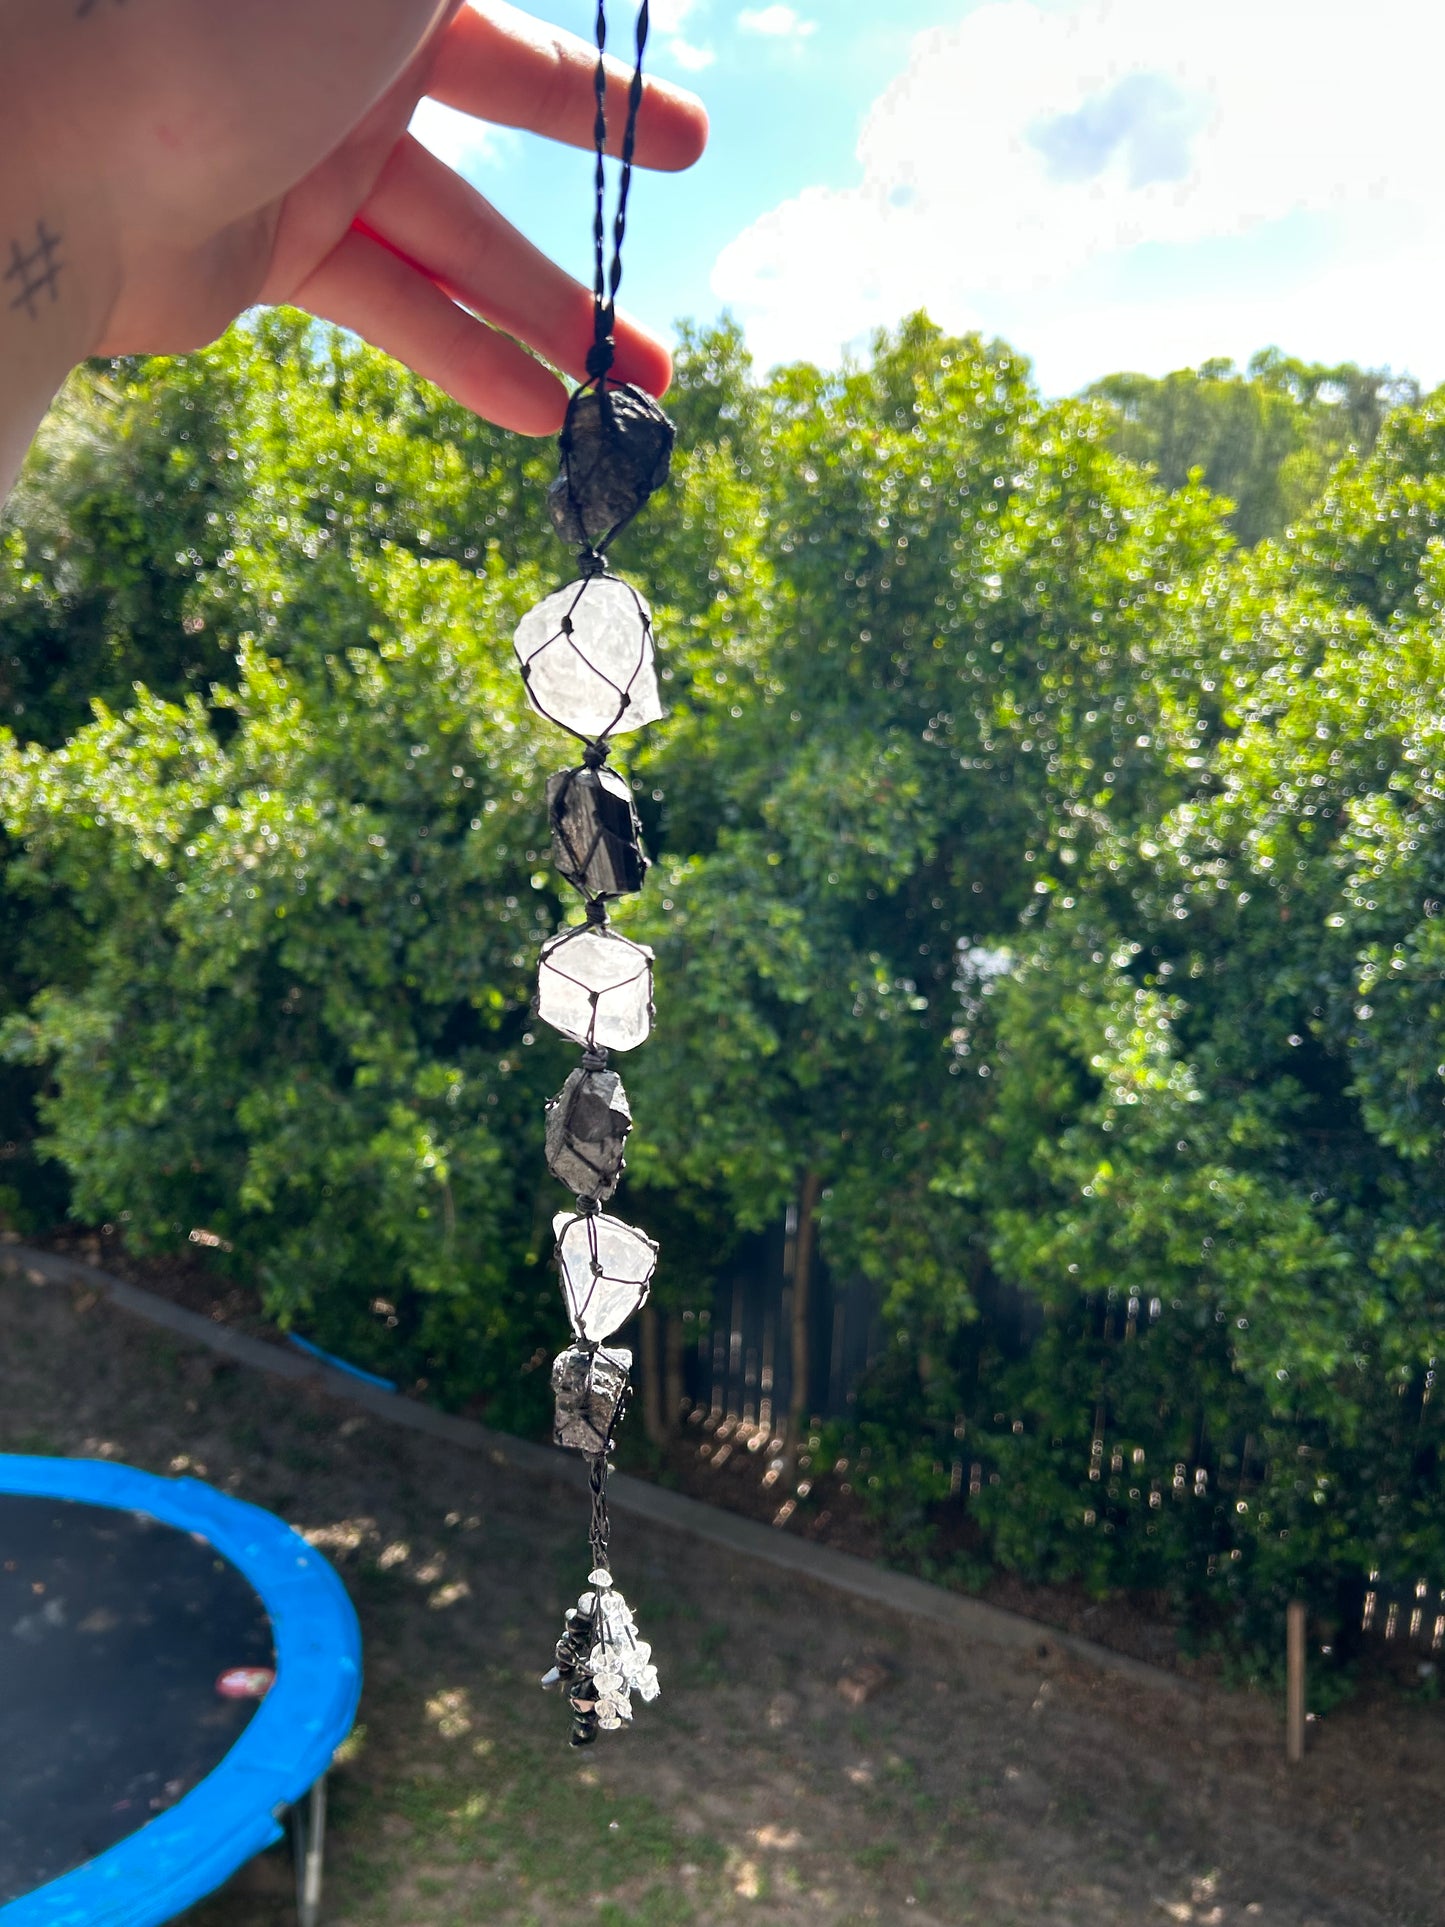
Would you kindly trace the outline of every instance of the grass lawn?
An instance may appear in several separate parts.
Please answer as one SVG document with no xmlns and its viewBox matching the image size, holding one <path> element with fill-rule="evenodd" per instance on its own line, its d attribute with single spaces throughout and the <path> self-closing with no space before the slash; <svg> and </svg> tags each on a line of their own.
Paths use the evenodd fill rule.
<svg viewBox="0 0 1445 1927">
<path fill-rule="evenodd" d="M 1283 1767 L 1279 1708 L 1248 1696 L 1160 1694 L 1046 1659 L 959 1644 L 932 1630 L 627 1519 L 614 1520 L 614 1565 L 663 1672 L 664 1696 L 628 1732 L 570 1752 L 564 1707 L 535 1684 L 586 1571 L 585 1512 L 578 1496 L 215 1359 L 144 1327 L 83 1292 L 0 1274 L 0 1447 L 120 1458 L 155 1471 L 188 1471 L 278 1512 L 330 1555 L 352 1593 L 367 1645 L 361 1720 L 333 1775 L 327 1927 L 572 1927 L 696 1927 L 745 1920 L 842 1927 L 866 1921 L 956 1927 L 1246 1927 L 1436 1927 L 1445 1914 L 1445 1732 L 1436 1706 L 1359 1700 L 1320 1724 L 1305 1767 Z M 293 1927 L 288 1864 L 278 1849 L 186 1917 L 189 1927 Z M 838 1681 L 869 1658 L 885 1664 L 890 1682 L 860 1706 L 840 1695 Z"/>
</svg>

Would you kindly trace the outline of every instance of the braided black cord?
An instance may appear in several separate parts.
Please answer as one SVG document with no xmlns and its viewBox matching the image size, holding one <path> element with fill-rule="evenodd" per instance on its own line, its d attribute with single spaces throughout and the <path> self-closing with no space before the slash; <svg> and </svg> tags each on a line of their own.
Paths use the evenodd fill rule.
<svg viewBox="0 0 1445 1927">
<path fill-rule="evenodd" d="M 594 1568 L 608 1569 L 610 1524 L 606 1499 L 607 1459 L 605 1453 L 588 1458 L 588 1471 L 592 1505 L 589 1539 Z"/>
<path fill-rule="evenodd" d="M 594 347 L 600 351 L 607 343 L 608 329 L 605 317 L 605 192 L 606 182 L 604 160 L 607 134 L 605 49 L 607 33 L 605 0 L 598 0 L 596 23 L 596 40 L 598 56 L 594 77 L 596 108 L 594 120 L 595 170 L 594 255 Z"/>
<path fill-rule="evenodd" d="M 649 28 L 649 0 L 641 0 L 636 22 L 635 65 L 629 92 L 629 104 L 622 148 L 618 203 L 613 227 L 613 250 L 609 288 L 608 321 L 610 330 L 615 309 L 615 301 L 622 277 L 622 249 L 625 232 L 627 203 L 631 180 L 637 123 L 643 96 L 643 63 Z"/>
<path fill-rule="evenodd" d="M 621 166 L 610 270 L 605 267 L 605 214 L 606 82 L 605 51 L 607 30 L 604 0 L 598 0 L 596 20 L 597 65 L 594 76 L 595 103 L 594 140 L 596 151 L 594 223 L 594 342 L 587 359 L 587 373 L 592 381 L 602 383 L 614 358 L 615 304 L 622 277 L 622 255 L 638 118 L 644 94 L 643 65 L 650 24 L 649 0 L 641 0 L 636 22 L 634 70 L 629 90 L 627 115 L 621 150 Z"/>
</svg>

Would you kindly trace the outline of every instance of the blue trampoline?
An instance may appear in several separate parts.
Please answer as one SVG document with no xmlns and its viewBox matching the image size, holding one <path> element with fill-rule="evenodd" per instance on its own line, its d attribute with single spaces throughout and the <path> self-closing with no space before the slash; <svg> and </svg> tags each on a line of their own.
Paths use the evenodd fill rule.
<svg viewBox="0 0 1445 1927">
<path fill-rule="evenodd" d="M 0 1804 L 0 1923 L 5 1927 L 157 1927 L 209 1894 L 250 1858 L 282 1836 L 279 1818 L 289 1811 L 297 1852 L 298 1910 L 304 1927 L 315 1927 L 319 1911 L 327 1768 L 354 1717 L 361 1679 L 360 1635 L 351 1603 L 329 1562 L 274 1516 L 190 1478 L 166 1479 L 109 1462 L 0 1456 L 0 1744 L 6 1796 Z"/>
</svg>

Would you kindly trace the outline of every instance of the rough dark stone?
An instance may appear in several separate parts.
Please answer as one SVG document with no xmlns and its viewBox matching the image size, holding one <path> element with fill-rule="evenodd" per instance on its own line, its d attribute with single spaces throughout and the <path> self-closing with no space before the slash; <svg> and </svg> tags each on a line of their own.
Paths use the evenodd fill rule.
<svg viewBox="0 0 1445 1927">
<path fill-rule="evenodd" d="M 627 1391 L 632 1355 L 627 1349 L 568 1347 L 553 1363 L 552 1382 L 556 1403 L 553 1440 L 558 1446 L 592 1455 L 604 1454 Z"/>
<path fill-rule="evenodd" d="M 579 1068 L 570 1074 L 560 1093 L 547 1104 L 545 1139 L 547 1164 L 553 1175 L 583 1200 L 607 1201 L 615 1191 L 625 1166 L 623 1152 L 633 1119 L 619 1074 L 611 1070 Z"/>
<path fill-rule="evenodd" d="M 612 769 L 583 767 L 554 774 L 548 781 L 547 797 L 554 863 L 562 876 L 590 898 L 614 897 L 640 890 L 648 865 L 641 843 L 641 830 L 628 783 Z"/>
<path fill-rule="evenodd" d="M 675 430 L 654 399 L 628 384 L 579 390 L 572 398 L 560 440 L 561 471 L 548 492 L 549 513 L 559 537 L 571 546 L 590 549 L 632 518 L 667 479 Z"/>
</svg>

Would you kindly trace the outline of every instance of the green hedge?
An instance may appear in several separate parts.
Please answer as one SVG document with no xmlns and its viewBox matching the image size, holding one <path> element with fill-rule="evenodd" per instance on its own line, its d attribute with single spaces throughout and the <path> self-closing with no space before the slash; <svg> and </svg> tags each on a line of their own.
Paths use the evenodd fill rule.
<svg viewBox="0 0 1445 1927">
<path fill-rule="evenodd" d="M 735 330 L 685 335 L 676 400 L 684 449 L 675 484 L 622 555 L 656 602 L 671 716 L 624 755 L 658 866 L 624 923 L 658 950 L 659 1033 L 625 1070 L 637 1118 L 626 1208 L 667 1235 L 661 1303 L 703 1304 L 732 1235 L 767 1221 L 817 1173 L 824 1255 L 878 1281 L 890 1342 L 858 1409 L 871 1495 L 926 1558 L 959 1461 L 978 1466 L 974 1554 L 1044 1577 L 1162 1588 L 1248 1649 L 1293 1591 L 1334 1612 L 1365 1570 L 1445 1583 L 1433 1362 L 1442 1351 L 1442 1002 L 1445 407 L 1429 398 L 1396 412 L 1293 527 L 1244 551 L 1198 475 L 1171 492 L 1114 450 L 1121 420 L 1108 399 L 1042 404 L 1018 355 L 914 320 L 840 375 L 797 365 L 753 381 Z M 566 570 L 540 514 L 549 452 L 509 441 L 366 351 L 282 315 L 185 362 L 113 363 L 81 375 L 51 420 L 2 532 L 0 646 L 17 726 L 0 749 L 12 1106 L 34 1082 L 45 1152 L 68 1172 L 75 1212 L 158 1248 L 210 1232 L 221 1263 L 258 1283 L 271 1310 L 367 1363 L 519 1426 L 539 1424 L 557 1318 L 536 1120 L 568 1057 L 527 1014 L 537 941 L 568 914 L 547 863 L 541 787 L 568 747 L 524 708 L 507 641 L 518 615 Z M 1261 462 L 1338 444 L 1327 384 L 1299 381 L 1268 404 L 1313 412 L 1296 433 L 1261 438 Z M 1011 1292 L 1037 1308 L 1038 1338 L 1010 1346 L 995 1307 Z"/>
</svg>

